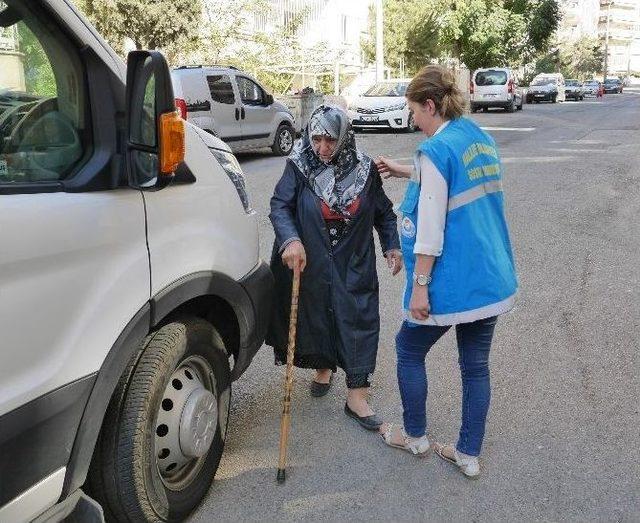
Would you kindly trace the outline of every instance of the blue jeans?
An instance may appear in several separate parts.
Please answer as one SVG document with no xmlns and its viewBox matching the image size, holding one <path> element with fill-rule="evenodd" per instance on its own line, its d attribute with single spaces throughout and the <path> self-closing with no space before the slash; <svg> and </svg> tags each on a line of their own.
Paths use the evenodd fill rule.
<svg viewBox="0 0 640 523">
<path fill-rule="evenodd" d="M 475 457 L 480 454 L 490 400 L 489 352 L 497 317 L 492 317 L 474 322 L 456 325 L 460 369 L 462 380 L 462 423 L 456 447 L 458 451 Z M 414 324 L 404 321 L 396 338 L 397 364 L 397 374 L 403 409 L 404 428 L 410 437 L 421 437 L 426 433 L 427 421 L 426 415 L 427 381 L 425 358 L 432 346 L 449 330 L 450 326 L 435 326 Z"/>
</svg>

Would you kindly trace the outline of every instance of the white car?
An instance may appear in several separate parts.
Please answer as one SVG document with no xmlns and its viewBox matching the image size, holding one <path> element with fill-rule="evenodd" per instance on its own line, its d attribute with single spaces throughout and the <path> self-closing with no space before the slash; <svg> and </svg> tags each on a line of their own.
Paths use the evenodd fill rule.
<svg viewBox="0 0 640 523">
<path fill-rule="evenodd" d="M 0 246 L 0 522 L 103 521 L 103 512 L 109 521 L 184 521 L 207 493 L 223 453 L 233 380 L 242 374 L 265 339 L 273 282 L 269 267 L 259 259 L 258 220 L 248 198 L 242 171 L 230 149 L 219 139 L 182 120 L 178 115 L 167 62 L 158 51 L 134 51 L 125 64 L 68 0 L 3 0 L 0 4 L 0 31 L 13 52 L 0 54 Z M 30 52 L 21 52 L 23 42 L 28 42 Z"/>
<path fill-rule="evenodd" d="M 381 128 L 403 130 L 413 133 L 417 128 L 413 119 L 413 115 L 409 109 L 405 95 L 410 80 L 388 80 L 374 84 L 362 95 L 353 100 L 348 109 L 349 116 L 352 126 L 357 129 L 366 128 Z"/>
<path fill-rule="evenodd" d="M 210 133 L 220 138 L 231 147 L 234 152 L 269 147 L 277 155 L 287 156 L 291 152 L 295 136 L 293 116 L 286 106 L 276 100 L 250 75 L 233 67 L 181 66 L 171 71 L 176 104 L 183 118 Z"/>
<path fill-rule="evenodd" d="M 508 68 L 495 68 L 477 69 L 471 78 L 470 87 L 470 108 L 473 113 L 481 109 L 485 111 L 492 107 L 503 108 L 510 113 L 516 110 L 522 110 L 523 106 L 523 98 L 522 91 L 517 84 L 517 80 L 512 70 Z"/>
</svg>

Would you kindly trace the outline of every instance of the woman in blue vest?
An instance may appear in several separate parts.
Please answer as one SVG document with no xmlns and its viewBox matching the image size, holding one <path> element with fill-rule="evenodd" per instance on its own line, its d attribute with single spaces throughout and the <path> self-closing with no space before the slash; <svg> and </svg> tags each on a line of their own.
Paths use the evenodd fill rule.
<svg viewBox="0 0 640 523">
<path fill-rule="evenodd" d="M 396 338 L 397 372 L 403 407 L 404 428 L 384 425 L 381 431 L 386 444 L 424 455 L 432 446 L 439 456 L 457 466 L 467 477 L 474 478 L 479 475 L 478 457 L 481 450 L 490 398 L 489 353 L 497 317 L 513 308 L 517 287 L 514 262 L 504 210 L 501 164 L 494 140 L 471 120 L 462 116 L 466 103 L 453 74 L 443 67 L 432 65 L 422 69 L 408 86 L 406 96 L 416 123 L 427 137 L 418 147 L 412 168 L 380 156 L 376 161 L 379 171 L 386 176 L 411 178 L 402 205 L 401 241 L 407 275 L 404 303 L 405 319 Z M 456 330 L 462 385 L 462 422 L 457 445 L 430 444 L 427 437 L 426 400 L 427 396 L 426 355 L 436 342 L 453 326 Z"/>
</svg>

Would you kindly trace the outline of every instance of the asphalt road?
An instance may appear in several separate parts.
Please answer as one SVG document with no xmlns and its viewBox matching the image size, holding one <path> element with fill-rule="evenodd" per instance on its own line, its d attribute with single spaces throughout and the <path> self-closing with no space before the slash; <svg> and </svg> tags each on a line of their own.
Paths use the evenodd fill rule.
<svg viewBox="0 0 640 523">
<path fill-rule="evenodd" d="M 497 139 L 504 164 L 507 210 L 520 278 L 519 307 L 500 319 L 492 351 L 492 401 L 481 462 L 482 477 L 473 483 L 434 455 L 422 460 L 384 445 L 378 436 L 365 432 L 341 412 L 346 391 L 342 372 L 328 397 L 313 400 L 307 391 L 312 372 L 296 369 L 287 483 L 280 486 L 275 482 L 284 368 L 273 366 L 270 349 L 264 346 L 247 373 L 234 385 L 232 411 L 225 452 L 211 492 L 191 521 L 469 521 L 640 521 L 640 276 L 640 91 L 606 96 L 604 100 L 523 106 L 525 110 L 511 115 L 498 110 L 472 116 Z M 402 275 L 392 279 L 380 258 L 381 337 L 371 403 L 388 421 L 402 421 L 395 373 L 394 335 L 399 327 Z M 449 332 L 429 354 L 429 431 L 431 439 L 455 443 L 460 417 L 460 382 L 454 336 Z M 284 164 L 284 159 L 255 154 L 240 157 L 261 223 L 261 253 L 268 259 L 274 235 L 267 217 L 269 199 Z M 358 133 L 358 144 L 371 155 L 383 154 L 409 161 L 421 134 Z M 385 181 L 386 191 L 395 204 L 402 199 L 404 181 Z"/>
</svg>

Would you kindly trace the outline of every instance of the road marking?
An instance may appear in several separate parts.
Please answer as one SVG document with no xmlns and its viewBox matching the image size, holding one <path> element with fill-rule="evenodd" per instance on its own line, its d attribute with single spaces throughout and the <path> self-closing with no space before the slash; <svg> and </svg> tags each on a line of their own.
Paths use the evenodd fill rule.
<svg viewBox="0 0 640 523">
<path fill-rule="evenodd" d="M 569 161 L 574 160 L 577 156 L 565 156 L 561 157 L 555 156 L 539 156 L 535 157 L 506 157 L 501 159 L 502 163 L 549 163 L 556 162 Z"/>
<path fill-rule="evenodd" d="M 533 127 L 525 127 L 521 128 L 515 127 L 482 127 L 480 128 L 486 131 L 505 131 L 526 132 L 530 132 L 535 130 L 537 128 Z"/>
</svg>

